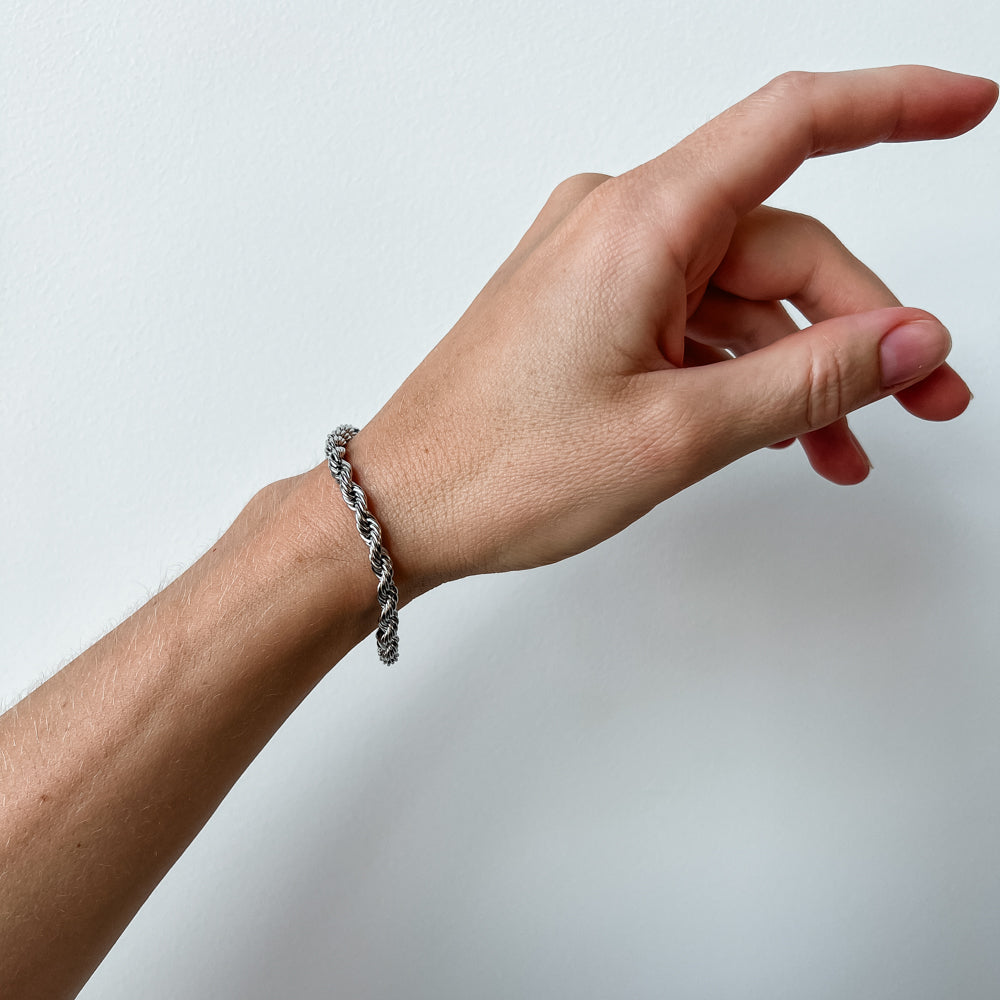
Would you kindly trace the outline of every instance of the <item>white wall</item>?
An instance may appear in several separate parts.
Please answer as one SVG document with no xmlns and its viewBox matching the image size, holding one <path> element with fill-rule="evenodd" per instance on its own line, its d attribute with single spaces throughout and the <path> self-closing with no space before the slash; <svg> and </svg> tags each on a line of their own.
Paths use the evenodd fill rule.
<svg viewBox="0 0 1000 1000">
<path fill-rule="evenodd" d="M 880 148 L 809 164 L 773 201 L 820 217 L 908 303 L 934 310 L 954 331 L 954 360 L 978 395 L 968 414 L 950 425 L 921 424 L 887 401 L 854 421 L 877 467 L 863 487 L 842 490 L 813 477 L 800 453 L 760 453 L 674 499 L 615 540 L 560 567 L 452 585 L 403 611 L 401 664 L 386 670 L 367 642 L 333 672 L 267 748 L 132 925 L 84 992 L 86 998 L 458 997 L 885 998 L 995 998 L 1000 990 L 1000 746 L 997 314 L 999 125 L 996 119 L 956 142 Z M 618 172 L 654 154 L 779 71 L 922 62 L 994 76 L 1000 13 L 980 0 L 848 0 L 816 6 L 797 0 L 396 2 L 6 2 L 2 34 L 0 433 L 0 689 L 11 698 L 94 640 L 213 542 L 259 485 L 318 463 L 329 428 L 368 418 L 471 300 L 561 178 L 582 170 Z"/>
</svg>

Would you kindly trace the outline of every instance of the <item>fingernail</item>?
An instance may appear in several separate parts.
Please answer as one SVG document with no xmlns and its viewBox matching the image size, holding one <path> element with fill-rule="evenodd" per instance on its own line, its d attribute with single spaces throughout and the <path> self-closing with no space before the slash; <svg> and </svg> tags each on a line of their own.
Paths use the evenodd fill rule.
<svg viewBox="0 0 1000 1000">
<path fill-rule="evenodd" d="M 951 346 L 950 336 L 943 326 L 930 320 L 919 320 L 893 329 L 881 340 L 879 349 L 882 386 L 886 388 L 902 384 L 928 374 L 940 365 L 946 358 Z"/>
<path fill-rule="evenodd" d="M 873 463 L 865 450 L 853 432 L 849 430 L 848 432 L 859 456 L 865 461 L 870 472 L 874 469 Z"/>
</svg>

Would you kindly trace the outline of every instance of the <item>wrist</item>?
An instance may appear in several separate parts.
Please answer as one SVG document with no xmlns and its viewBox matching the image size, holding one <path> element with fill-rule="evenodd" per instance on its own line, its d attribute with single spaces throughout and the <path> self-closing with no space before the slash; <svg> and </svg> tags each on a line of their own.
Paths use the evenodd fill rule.
<svg viewBox="0 0 1000 1000">
<path fill-rule="evenodd" d="M 399 607 L 451 578 L 429 556 L 434 550 L 432 525 L 428 523 L 428 501 L 426 488 L 421 491 L 402 467 L 394 450 L 385 448 L 377 430 L 370 423 L 346 444 L 346 458 L 352 467 L 354 481 L 364 491 L 369 511 L 379 526 L 383 546 L 392 560 L 394 581 L 399 593 Z M 296 489 L 298 503 L 302 505 L 303 516 L 313 520 L 312 555 L 321 562 L 332 560 L 349 562 L 352 572 L 360 570 L 363 590 L 374 600 L 379 581 L 371 568 L 368 549 L 358 530 L 353 512 L 345 501 L 328 465 L 324 462 L 303 475 Z"/>
<path fill-rule="evenodd" d="M 380 617 L 375 578 L 370 566 L 367 549 L 356 528 L 354 519 L 325 466 L 265 486 L 254 496 L 221 540 L 268 592 L 275 641 L 290 651 L 312 676 L 321 675 L 374 631 Z"/>
</svg>

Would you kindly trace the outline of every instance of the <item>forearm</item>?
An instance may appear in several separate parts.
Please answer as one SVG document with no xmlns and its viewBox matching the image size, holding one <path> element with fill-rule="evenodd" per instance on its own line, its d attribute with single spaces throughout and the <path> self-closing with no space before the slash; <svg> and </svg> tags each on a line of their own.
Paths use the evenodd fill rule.
<svg viewBox="0 0 1000 1000">
<path fill-rule="evenodd" d="M 72 996 L 79 989 L 163 875 L 187 846 L 249 763 L 307 693 L 341 657 L 375 627 L 378 612 L 374 578 L 365 560 L 366 550 L 336 489 L 317 474 L 321 469 L 262 490 L 214 547 L 171 585 L 0 719 L 0 844 L 4 845 L 0 889 L 0 993 L 6 996 Z"/>
</svg>

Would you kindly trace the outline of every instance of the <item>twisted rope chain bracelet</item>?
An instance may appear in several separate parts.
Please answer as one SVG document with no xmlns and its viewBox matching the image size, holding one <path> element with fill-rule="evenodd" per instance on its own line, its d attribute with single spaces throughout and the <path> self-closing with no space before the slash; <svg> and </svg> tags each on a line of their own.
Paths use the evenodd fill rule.
<svg viewBox="0 0 1000 1000">
<path fill-rule="evenodd" d="M 370 551 L 371 568 L 379 580 L 377 591 L 381 612 L 376 634 L 379 655 L 382 662 L 390 666 L 398 660 L 398 592 L 393 580 L 393 568 L 389 553 L 382 547 L 380 527 L 368 509 L 365 493 L 352 479 L 352 465 L 346 459 L 346 445 L 358 432 L 357 428 L 345 424 L 336 428 L 327 438 L 326 451 L 331 474 L 340 487 L 344 499 L 354 513 L 358 530 Z"/>
</svg>

